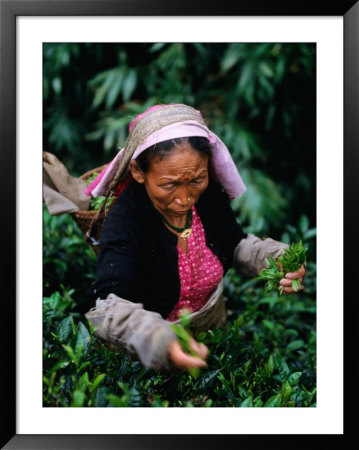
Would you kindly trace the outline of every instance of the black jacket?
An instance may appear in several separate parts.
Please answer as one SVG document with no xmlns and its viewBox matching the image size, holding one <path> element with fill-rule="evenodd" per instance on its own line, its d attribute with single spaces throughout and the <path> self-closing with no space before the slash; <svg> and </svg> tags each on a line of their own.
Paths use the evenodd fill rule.
<svg viewBox="0 0 359 450">
<path fill-rule="evenodd" d="M 100 249 L 97 262 L 97 280 L 87 292 L 93 307 L 97 298 L 106 298 L 109 293 L 113 293 L 125 299 L 143 304 L 145 309 L 158 312 L 166 318 L 178 300 L 180 293 L 180 285 L 178 265 L 177 236 L 168 230 L 155 210 L 148 196 L 144 185 L 133 182 L 114 203 L 106 217 L 100 240 Z M 242 238 L 247 237 L 236 220 L 227 195 L 219 185 L 211 181 L 206 189 L 201 195 L 196 206 L 204 228 L 207 246 L 217 255 L 224 267 L 224 273 L 232 266 L 234 249 Z"/>
</svg>

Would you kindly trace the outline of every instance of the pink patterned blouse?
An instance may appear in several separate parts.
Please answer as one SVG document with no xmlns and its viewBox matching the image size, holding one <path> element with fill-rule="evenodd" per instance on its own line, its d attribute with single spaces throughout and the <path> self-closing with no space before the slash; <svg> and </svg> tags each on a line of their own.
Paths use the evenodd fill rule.
<svg viewBox="0 0 359 450">
<path fill-rule="evenodd" d="M 209 297 L 223 277 L 223 268 L 222 264 L 214 253 L 206 246 L 204 228 L 195 208 L 196 207 L 192 207 L 192 233 L 188 240 L 187 254 L 177 245 L 178 255 L 178 262 L 180 282 L 181 287 L 179 300 L 166 320 L 173 321 L 178 320 L 180 312 L 184 308 L 188 309 L 192 312 L 199 310 L 207 301 Z"/>
</svg>

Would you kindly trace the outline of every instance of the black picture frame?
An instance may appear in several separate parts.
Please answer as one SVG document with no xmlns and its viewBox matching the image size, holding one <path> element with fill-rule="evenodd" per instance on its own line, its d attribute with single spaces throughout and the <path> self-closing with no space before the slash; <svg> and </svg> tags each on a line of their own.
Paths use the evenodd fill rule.
<svg viewBox="0 0 359 450">
<path fill-rule="evenodd" d="M 354 328 L 356 298 L 354 264 L 354 253 L 357 248 L 358 221 L 356 217 L 357 204 L 355 194 L 357 186 L 359 128 L 359 0 L 300 0 L 293 2 L 282 0 L 213 1 L 141 0 L 0 0 L 0 166 L 1 172 L 0 183 L 3 200 L 0 245 L 3 264 L 1 272 L 2 288 L 1 360 L 2 392 L 1 448 L 12 449 L 80 449 L 148 449 L 217 448 L 226 447 L 233 448 L 246 447 L 287 448 L 288 446 L 312 448 L 324 443 L 327 448 L 349 448 L 354 433 L 355 415 L 348 412 L 351 403 L 350 392 L 351 380 L 356 371 L 355 358 L 357 354 L 352 343 L 358 340 Z M 345 410 L 344 435 L 287 435 L 284 430 L 282 435 L 71 435 L 16 435 L 16 215 L 16 17 L 25 16 L 112 16 L 309 16 L 342 16 L 344 21 L 344 263 L 347 267 L 344 272 L 345 367 L 345 388 L 344 397 Z"/>
</svg>

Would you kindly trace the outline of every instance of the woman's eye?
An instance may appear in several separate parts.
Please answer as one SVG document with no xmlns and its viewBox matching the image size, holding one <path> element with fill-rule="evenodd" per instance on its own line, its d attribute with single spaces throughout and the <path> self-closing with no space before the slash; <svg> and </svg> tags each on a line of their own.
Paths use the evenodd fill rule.
<svg viewBox="0 0 359 450">
<path fill-rule="evenodd" d="M 175 184 L 169 184 L 161 187 L 166 190 L 171 190 L 175 188 Z"/>
<path fill-rule="evenodd" d="M 205 180 L 202 178 L 200 179 L 195 179 L 191 181 L 191 183 L 197 185 L 195 184 L 200 184 Z"/>
</svg>

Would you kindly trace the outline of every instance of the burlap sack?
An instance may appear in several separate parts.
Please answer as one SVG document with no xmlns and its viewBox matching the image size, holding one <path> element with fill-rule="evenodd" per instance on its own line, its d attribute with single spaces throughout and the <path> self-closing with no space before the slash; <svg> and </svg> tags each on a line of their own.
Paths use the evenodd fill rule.
<svg viewBox="0 0 359 450">
<path fill-rule="evenodd" d="M 44 200 L 51 215 L 56 215 L 64 213 L 72 213 L 78 211 L 87 211 L 89 208 L 90 197 L 84 193 L 86 186 L 85 181 L 74 177 L 69 174 L 65 166 L 59 160 L 56 156 L 48 152 L 43 152 L 43 194 Z"/>
</svg>

